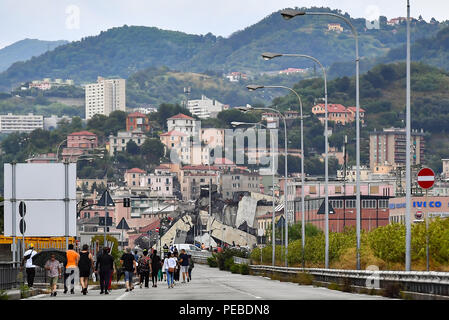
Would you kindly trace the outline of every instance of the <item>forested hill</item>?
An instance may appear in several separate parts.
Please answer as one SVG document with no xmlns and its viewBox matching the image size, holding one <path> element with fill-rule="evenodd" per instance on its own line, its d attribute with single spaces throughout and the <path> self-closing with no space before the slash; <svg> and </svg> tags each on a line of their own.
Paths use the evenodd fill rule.
<svg viewBox="0 0 449 320">
<path fill-rule="evenodd" d="M 449 126 L 449 73 L 440 69 L 420 63 L 412 63 L 411 74 L 411 107 L 412 129 L 419 130 L 423 129 L 426 133 L 426 147 L 425 160 L 428 165 L 441 173 L 441 158 L 449 158 L 449 138 L 447 134 Z M 368 159 L 369 132 L 375 129 L 380 131 L 384 128 L 393 127 L 404 127 L 406 94 L 406 68 L 405 63 L 396 63 L 392 64 L 380 64 L 361 76 L 360 81 L 360 92 L 361 106 L 366 112 L 365 125 L 361 129 L 362 141 L 362 158 L 365 164 Z M 346 106 L 355 106 L 355 78 L 343 77 L 328 82 L 329 103 L 340 103 Z M 310 114 L 315 98 L 323 96 L 323 79 L 318 79 L 302 80 L 293 87 L 302 95 L 306 115 Z M 355 137 L 355 124 L 351 124 L 344 126 L 332 125 L 334 131 L 330 139 L 331 146 L 341 147 L 345 133 L 350 137 Z M 298 104 L 296 98 L 291 95 L 273 100 L 273 104 L 286 109 Z M 354 144 L 350 143 L 349 148 L 350 156 L 353 160 Z"/>
<path fill-rule="evenodd" d="M 64 40 L 54 41 L 46 41 L 35 39 L 25 39 L 16 42 L 10 45 L 0 49 L 0 72 L 5 70 L 9 67 L 14 63 L 18 61 L 25 61 L 29 59 L 34 56 L 38 56 L 47 51 L 52 50 L 61 45 L 67 44 L 69 42 Z"/>
<path fill-rule="evenodd" d="M 193 35 L 150 27 L 128 26 L 113 28 L 94 36 L 87 37 L 60 47 L 24 62 L 17 62 L 0 75 L 0 90 L 10 90 L 22 82 L 48 77 L 53 78 L 69 78 L 79 82 L 94 81 L 98 75 L 127 77 L 135 72 L 151 66 L 156 67 L 166 66 L 173 70 L 189 72 L 203 72 L 207 71 L 224 72 L 232 71 L 255 72 L 284 69 L 293 65 L 291 59 L 276 59 L 270 62 L 264 62 L 260 57 L 260 53 L 267 51 L 278 51 L 295 53 L 312 54 L 322 61 L 324 65 L 329 66 L 335 63 L 352 60 L 354 53 L 354 43 L 352 35 L 347 26 L 342 23 L 344 32 L 328 31 L 328 23 L 339 22 L 332 18 L 309 16 L 284 21 L 277 11 L 257 23 L 233 34 L 227 38 L 217 37 L 209 33 L 205 35 Z M 387 26 L 385 16 L 381 20 L 381 28 L 377 30 L 366 30 L 365 19 L 354 19 L 347 15 L 358 29 L 360 35 L 361 55 L 368 58 L 384 56 L 391 49 L 402 45 L 405 40 L 405 25 Z M 435 23 L 415 22 L 413 26 L 414 39 L 433 36 L 442 28 L 442 24 Z M 296 60 L 294 64 L 300 67 L 306 67 L 311 64 L 307 61 Z M 307 10 L 332 11 L 328 8 L 303 8 Z M 344 14 L 337 9 L 331 12 Z"/>
</svg>

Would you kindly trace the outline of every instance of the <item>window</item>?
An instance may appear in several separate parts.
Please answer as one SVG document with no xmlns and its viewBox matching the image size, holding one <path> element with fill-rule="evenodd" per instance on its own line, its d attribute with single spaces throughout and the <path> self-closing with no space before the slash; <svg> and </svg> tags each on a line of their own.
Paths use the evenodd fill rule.
<svg viewBox="0 0 449 320">
<path fill-rule="evenodd" d="M 341 194 L 342 192 L 341 191 L 342 187 L 340 186 L 335 186 L 335 193 L 337 193 Z"/>
<path fill-rule="evenodd" d="M 356 208 L 356 200 L 346 200 L 346 208 Z"/>
<path fill-rule="evenodd" d="M 309 189 L 309 193 L 312 194 L 316 194 L 316 186 L 310 186 Z"/>
</svg>

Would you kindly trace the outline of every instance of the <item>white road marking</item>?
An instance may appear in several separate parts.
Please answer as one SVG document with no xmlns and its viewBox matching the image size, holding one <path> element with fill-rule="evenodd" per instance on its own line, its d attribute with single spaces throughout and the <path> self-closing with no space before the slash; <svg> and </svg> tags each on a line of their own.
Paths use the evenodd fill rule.
<svg viewBox="0 0 449 320">
<path fill-rule="evenodd" d="M 121 300 L 130 294 L 128 293 L 130 292 L 126 292 L 120 296 L 114 300 Z"/>
<path fill-rule="evenodd" d="M 224 287 L 227 288 L 234 290 L 234 291 L 248 295 L 257 299 L 262 299 L 262 297 L 256 296 L 247 292 L 245 292 L 245 291 L 234 288 L 225 284 L 219 283 L 219 285 Z"/>
</svg>

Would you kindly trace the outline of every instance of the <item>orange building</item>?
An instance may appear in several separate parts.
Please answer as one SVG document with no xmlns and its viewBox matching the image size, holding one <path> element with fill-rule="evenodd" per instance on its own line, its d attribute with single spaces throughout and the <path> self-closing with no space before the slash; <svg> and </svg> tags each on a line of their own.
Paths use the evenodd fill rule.
<svg viewBox="0 0 449 320">
<path fill-rule="evenodd" d="M 349 107 L 347 108 L 340 104 L 328 104 L 328 120 L 336 123 L 345 125 L 346 124 L 355 121 L 356 113 L 356 107 Z M 312 109 L 312 113 L 316 115 L 323 124 L 325 121 L 325 104 L 316 104 Z M 365 111 L 360 107 L 360 115 L 361 123 L 364 123 Z"/>
<path fill-rule="evenodd" d="M 126 122 L 126 130 L 129 131 L 141 130 L 143 132 L 149 132 L 150 128 L 149 121 L 148 117 L 146 115 L 139 112 L 134 112 L 129 114 L 128 114 Z"/>
</svg>

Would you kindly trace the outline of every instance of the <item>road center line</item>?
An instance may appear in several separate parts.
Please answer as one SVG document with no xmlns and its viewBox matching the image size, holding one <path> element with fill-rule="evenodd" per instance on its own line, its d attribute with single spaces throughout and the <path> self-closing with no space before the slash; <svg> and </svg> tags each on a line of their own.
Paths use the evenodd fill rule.
<svg viewBox="0 0 449 320">
<path fill-rule="evenodd" d="M 234 290 L 234 291 L 248 295 L 257 299 L 262 299 L 262 297 L 256 296 L 252 294 L 239 289 L 234 288 L 226 284 L 219 283 L 219 285 L 224 287 L 227 288 Z"/>
</svg>

